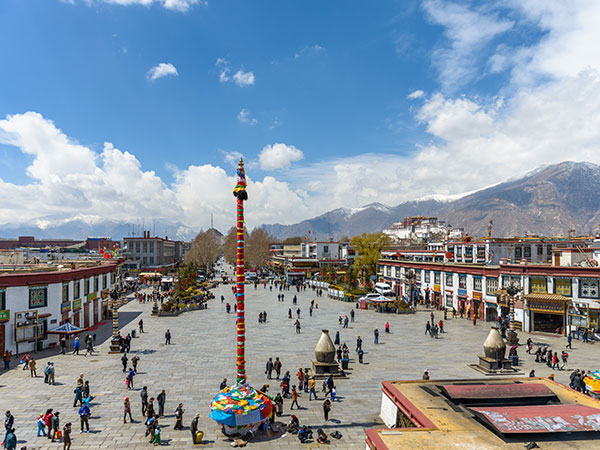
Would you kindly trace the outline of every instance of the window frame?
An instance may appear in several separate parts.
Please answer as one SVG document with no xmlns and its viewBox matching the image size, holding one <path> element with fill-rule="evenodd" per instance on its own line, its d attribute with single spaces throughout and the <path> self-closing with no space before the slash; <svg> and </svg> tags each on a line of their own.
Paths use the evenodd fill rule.
<svg viewBox="0 0 600 450">
<path fill-rule="evenodd" d="M 48 306 L 48 285 L 40 285 L 38 286 L 29 286 L 28 291 L 28 301 L 29 309 L 43 308 Z M 32 303 L 32 293 L 42 291 L 43 291 L 43 303 L 40 304 Z"/>
</svg>

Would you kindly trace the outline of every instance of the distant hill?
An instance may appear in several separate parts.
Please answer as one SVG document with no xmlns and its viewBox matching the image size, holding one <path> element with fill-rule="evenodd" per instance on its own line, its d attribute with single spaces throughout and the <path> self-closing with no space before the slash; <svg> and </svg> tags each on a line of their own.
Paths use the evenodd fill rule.
<svg viewBox="0 0 600 450">
<path fill-rule="evenodd" d="M 395 222 L 414 215 L 435 216 L 455 226 L 463 227 L 470 235 L 485 236 L 489 220 L 494 221 L 494 236 L 504 236 L 532 234 L 549 235 L 566 235 L 572 227 L 580 234 L 596 232 L 600 223 L 600 166 L 590 162 L 567 162 L 541 167 L 520 177 L 472 193 L 456 200 L 442 201 L 433 199 L 405 202 L 393 207 L 375 203 L 354 209 L 340 208 L 293 225 L 262 225 L 274 238 L 283 239 L 292 236 L 306 236 L 309 230 L 318 239 L 336 238 L 345 235 L 351 236 L 365 232 L 380 231 Z"/>
</svg>

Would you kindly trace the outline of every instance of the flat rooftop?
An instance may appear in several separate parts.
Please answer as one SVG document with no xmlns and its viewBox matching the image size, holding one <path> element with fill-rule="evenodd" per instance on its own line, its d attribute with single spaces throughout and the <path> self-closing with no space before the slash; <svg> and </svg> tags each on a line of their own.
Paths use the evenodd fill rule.
<svg viewBox="0 0 600 450">
<path fill-rule="evenodd" d="M 367 429 L 367 448 L 380 450 L 387 449 L 474 449 L 523 449 L 527 443 L 534 441 L 543 449 L 581 449 L 600 448 L 600 402 L 565 386 L 545 378 L 488 378 L 469 380 L 425 380 L 383 382 L 383 396 L 389 398 L 398 409 L 398 424 L 403 428 Z M 382 415 L 393 413 L 392 402 L 382 402 Z"/>
</svg>

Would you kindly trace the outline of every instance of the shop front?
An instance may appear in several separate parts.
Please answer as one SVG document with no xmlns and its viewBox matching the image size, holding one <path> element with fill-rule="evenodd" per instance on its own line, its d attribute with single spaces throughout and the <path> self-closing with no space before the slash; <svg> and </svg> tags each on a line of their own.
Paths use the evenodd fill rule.
<svg viewBox="0 0 600 450">
<path fill-rule="evenodd" d="M 437 284 L 434 284 L 433 289 L 433 301 L 435 306 L 441 308 L 443 307 L 443 304 L 441 290 L 441 286 Z"/>
<path fill-rule="evenodd" d="M 485 321 L 488 322 L 495 322 L 498 316 L 498 311 L 497 304 L 486 300 L 485 305 Z"/>
<path fill-rule="evenodd" d="M 5 324 L 6 322 L 7 324 L 10 319 L 10 310 L 0 310 L 0 354 L 3 354 L 5 350 L 6 334 L 5 336 L 6 330 Z"/>
<path fill-rule="evenodd" d="M 534 331 L 561 334 L 565 334 L 565 319 L 567 306 L 569 303 L 569 299 L 559 294 L 538 294 L 537 293 L 524 295 L 527 302 L 527 309 L 529 310 L 531 319 L 531 330 Z"/>
<path fill-rule="evenodd" d="M 446 290 L 445 293 L 445 304 L 446 308 L 452 309 L 454 308 L 453 295 L 453 291 L 451 290 Z"/>
<path fill-rule="evenodd" d="M 461 317 L 468 314 L 470 317 L 470 312 L 469 308 L 470 306 L 467 297 L 466 289 L 458 289 L 458 295 L 457 293 L 458 301 L 458 312 Z"/>
<path fill-rule="evenodd" d="M 73 323 L 71 323 L 77 327 L 81 327 L 80 313 L 82 304 L 82 300 L 80 297 L 79 299 L 73 300 L 72 303 L 73 319 Z"/>
<path fill-rule="evenodd" d="M 473 291 L 471 304 L 472 308 L 472 315 L 480 319 L 485 317 L 485 308 L 484 303 L 482 300 L 482 293 Z"/>
</svg>

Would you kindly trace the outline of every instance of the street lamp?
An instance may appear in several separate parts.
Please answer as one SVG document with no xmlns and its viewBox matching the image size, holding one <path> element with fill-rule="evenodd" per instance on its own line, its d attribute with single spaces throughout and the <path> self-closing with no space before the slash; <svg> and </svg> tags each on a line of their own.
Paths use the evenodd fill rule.
<svg viewBox="0 0 600 450">
<path fill-rule="evenodd" d="M 518 337 L 514 327 L 514 306 L 515 298 L 522 289 L 511 283 L 506 290 L 509 296 L 509 330 L 507 334 L 507 338 L 508 342 L 512 345 L 518 344 Z"/>
<path fill-rule="evenodd" d="M 118 312 L 118 306 L 119 292 L 115 284 L 114 288 L 110 293 L 113 324 L 113 331 L 110 346 L 110 353 L 120 353 L 120 339 L 119 335 Z"/>
</svg>

